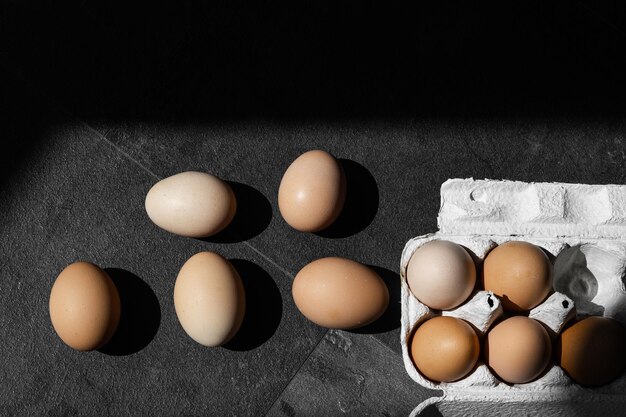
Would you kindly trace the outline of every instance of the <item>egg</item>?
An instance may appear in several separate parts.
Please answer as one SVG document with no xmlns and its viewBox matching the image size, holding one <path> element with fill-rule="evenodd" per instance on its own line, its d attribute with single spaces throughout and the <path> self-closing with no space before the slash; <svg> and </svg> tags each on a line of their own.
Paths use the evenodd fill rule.
<svg viewBox="0 0 626 417">
<path fill-rule="evenodd" d="M 184 330 L 193 340 L 202 345 L 212 347 L 223 345 L 231 339 L 239 330 L 245 313 L 245 292 L 240 276 L 230 262 L 218 254 L 211 252 L 201 252 L 194 255 L 186 261 L 180 270 L 174 286 L 174 304 L 177 317 Z"/>
<path fill-rule="evenodd" d="M 599 386 L 607 384 L 619 377 L 624 371 L 626 364 L 626 331 L 621 323 L 611 318 L 597 317 L 589 317 L 574 323 L 561 334 L 557 348 L 557 362 L 572 379 L 579 384 L 587 386 Z"/>
<path fill-rule="evenodd" d="M 320 150 L 312 150 L 301 155 L 289 166 L 281 180 L 278 195 L 278 204 L 281 215 L 290 226 L 297 230 L 305 232 L 315 232 L 323 230 L 332 224 L 339 215 L 344 205 L 346 193 L 346 181 L 344 172 L 339 162 L 330 153 Z"/>
<path fill-rule="evenodd" d="M 419 325 L 413 336 L 411 344 L 411 357 L 416 367 L 426 378 L 438 382 L 452 382 L 463 378 L 469 374 L 475 366 L 479 356 L 480 350 L 478 337 L 471 325 L 461 319 L 444 316 L 439 316 L 430 319 Z"/>
<path fill-rule="evenodd" d="M 338 257 L 329 257 L 316 260 L 303 267 L 295 277 L 292 288 L 293 299 L 297 307 L 303 315 L 313 322 L 323 327 L 339 329 L 351 329 L 361 327 L 373 322 L 381 316 L 387 308 L 389 300 L 388 288 L 378 274 L 370 268 L 356 261 Z"/>
<path fill-rule="evenodd" d="M 494 374 L 503 381 L 514 384 L 518 384 L 530 382 L 540 376 L 546 369 L 550 363 L 552 351 L 552 346 L 550 338 L 544 327 L 537 321 L 524 316 L 513 316 L 499 323 L 487 333 L 484 348 L 485 362 Z"/>
<path fill-rule="evenodd" d="M 414 252 L 407 267 L 407 281 L 412 294 L 424 304 L 431 308 L 441 310 L 451 309 L 458 306 L 466 300 L 474 289 L 476 278 L 476 268 L 473 260 L 467 251 L 461 246 L 453 242 L 441 240 L 435 240 L 426 243 Z"/>
<path fill-rule="evenodd" d="M 169 232 L 183 236 L 200 238 L 214 235 L 226 228 L 233 218 L 237 209 L 236 197 L 230 186 L 222 180 L 210 174 L 199 172 L 189 171 L 174 175 L 157 182 L 147 193 L 145 201 L 145 209 L 150 219 L 159 227 Z"/>
<path fill-rule="evenodd" d="M 483 263 L 482 282 L 484 289 L 492 292 L 501 298 L 502 304 L 505 310 L 517 312 L 525 312 L 535 307 L 545 300 L 553 288 L 553 267 L 549 259 L 542 249 L 528 242 L 510 241 L 498 246 L 488 253 Z"/>
<path fill-rule="evenodd" d="M 119 294 L 115 285 L 107 273 L 94 264 L 86 262 L 77 262 L 69 265 L 58 275 L 52 287 L 49 302 L 49 308 L 50 318 L 54 329 L 63 342 L 72 348 L 81 351 L 90 351 L 104 346 L 114 334 L 118 326 L 121 313 L 121 307 Z"/>
</svg>

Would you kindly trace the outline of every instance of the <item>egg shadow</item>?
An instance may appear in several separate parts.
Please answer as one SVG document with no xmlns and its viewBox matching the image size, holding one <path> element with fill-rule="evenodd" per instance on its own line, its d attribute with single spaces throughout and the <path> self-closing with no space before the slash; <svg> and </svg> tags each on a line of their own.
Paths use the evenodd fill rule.
<svg viewBox="0 0 626 417">
<path fill-rule="evenodd" d="M 260 192 L 256 189 L 248 185 L 232 181 L 226 181 L 233 191 L 235 195 L 237 203 L 237 209 L 234 217 L 230 224 L 223 230 L 215 235 L 199 239 L 203 241 L 215 243 L 236 243 L 248 240 L 258 235 L 266 229 L 271 221 L 272 217 L 272 207 L 268 199 Z"/>
<path fill-rule="evenodd" d="M 471 298 L 475 293 L 484 289 L 483 278 L 483 260 L 470 249 L 466 246 L 460 245 L 471 257 L 475 267 L 476 275 L 475 283 L 472 292 Z"/>
<path fill-rule="evenodd" d="M 437 408 L 437 404 L 433 404 L 426 406 L 420 413 L 420 417 L 443 417 L 443 415 L 439 409 Z"/>
<path fill-rule="evenodd" d="M 555 260 L 556 260 L 556 256 L 550 252 L 550 251 L 541 246 L 537 245 L 536 245 L 547 257 L 549 259 L 550 263 L 554 264 Z"/>
<path fill-rule="evenodd" d="M 222 347 L 234 351 L 247 351 L 258 347 L 271 338 L 276 331 L 282 318 L 283 306 L 280 291 L 273 279 L 264 269 L 252 262 L 240 259 L 229 260 L 237 271 L 242 281 L 246 296 L 246 308 L 242 324 L 236 335 Z"/>
<path fill-rule="evenodd" d="M 145 281 L 128 271 L 116 268 L 106 268 L 105 272 L 110 276 L 118 291 L 121 303 L 121 316 L 117 330 L 109 342 L 103 347 L 99 351 L 108 355 L 117 356 L 123 356 L 135 353 L 145 348 L 154 338 L 160 326 L 161 316 L 160 304 L 154 292 Z"/>
<path fill-rule="evenodd" d="M 367 265 L 372 269 L 382 278 L 386 285 L 389 293 L 389 305 L 383 314 L 375 321 L 365 326 L 347 331 L 359 334 L 374 334 L 383 333 L 400 328 L 401 307 L 400 292 L 400 278 L 399 274 L 388 269 L 376 266 Z"/>
<path fill-rule="evenodd" d="M 344 206 L 337 219 L 327 228 L 314 234 L 327 238 L 343 238 L 351 236 L 365 229 L 374 219 L 377 213 L 379 205 L 379 193 L 376 181 L 370 172 L 362 165 L 354 161 L 346 159 L 338 159 L 339 162 L 344 172 L 346 180 L 346 197 Z"/>
<path fill-rule="evenodd" d="M 463 245 L 461 245 L 471 256 L 476 266 L 476 270 L 477 274 L 475 287 L 473 291 L 478 291 L 485 290 L 484 277 L 484 262 L 493 250 L 499 246 L 495 244 L 489 248 L 483 256 L 482 259 L 475 254 L 472 250 Z"/>
</svg>

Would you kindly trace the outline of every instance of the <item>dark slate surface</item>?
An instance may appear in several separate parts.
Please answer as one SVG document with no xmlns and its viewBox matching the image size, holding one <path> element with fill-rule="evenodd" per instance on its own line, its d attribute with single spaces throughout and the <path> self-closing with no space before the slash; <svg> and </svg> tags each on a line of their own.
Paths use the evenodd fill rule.
<svg viewBox="0 0 626 417">
<path fill-rule="evenodd" d="M 3 357 L 3 392 L 0 396 L 0 414 L 130 414 L 184 414 L 257 415 L 270 407 L 276 396 L 298 370 L 325 332 L 298 315 L 290 296 L 291 277 L 245 245 L 223 245 L 176 237 L 160 231 L 146 217 L 143 207 L 145 194 L 155 179 L 118 152 L 96 132 L 79 124 L 69 122 L 41 133 L 39 145 L 30 155 L 28 165 L 12 178 L 2 201 L 2 277 L 3 289 L 1 297 L 3 338 L 7 341 Z M 251 299 L 250 311 L 241 333 L 226 348 L 214 349 L 203 348 L 188 338 L 176 320 L 172 294 L 177 271 L 187 258 L 200 250 L 215 250 L 232 260 L 241 274 Z M 54 334 L 47 312 L 48 295 L 54 278 L 67 264 L 77 260 L 88 260 L 106 268 L 120 285 L 122 299 L 138 317 L 126 317 L 126 338 L 120 338 L 101 352 L 81 353 L 70 350 Z"/>
<path fill-rule="evenodd" d="M 433 393 L 413 385 L 404 371 L 399 353 L 398 264 L 403 245 L 412 236 L 435 231 L 440 184 L 449 177 L 504 178 L 519 180 L 612 183 L 626 183 L 625 28 L 622 5 L 554 1 L 518 5 L 406 6 L 337 3 L 241 5 L 235 3 L 119 9 L 110 3 L 67 5 L 14 2 L 2 6 L 0 17 L 0 180 L 0 334 L 5 343 L 0 344 L 0 415 L 265 415 L 310 415 L 317 410 L 333 415 L 348 409 L 354 414 L 403 415 Z M 305 320 L 295 308 L 290 292 L 292 276 L 307 262 L 327 254 L 350 257 L 374 267 L 389 284 L 392 306 L 381 321 L 358 331 L 329 333 Z M 172 303 L 173 282 L 182 262 L 199 250 L 214 250 L 233 260 L 251 297 L 241 334 L 226 347 L 208 350 L 190 341 L 177 322 Z M 118 284 L 126 310 L 119 333 L 102 352 L 77 353 L 63 345 L 53 332 L 46 310 L 51 283 L 63 267 L 80 258 L 104 266 Z M 189 169 L 205 170 L 230 181 L 243 208 L 227 233 L 204 241 L 173 236 L 153 226 L 142 209 L 145 193 L 157 179 Z M 321 234 L 301 234 L 289 228 L 279 215 L 275 198 L 282 173 L 296 156 L 312 148 L 326 149 L 341 159 L 352 186 L 348 212 L 338 226 Z M 360 374 L 366 385 L 352 382 Z"/>
<path fill-rule="evenodd" d="M 439 185 L 450 177 L 504 178 L 528 181 L 549 181 L 605 183 L 626 181 L 626 171 L 622 169 L 626 147 L 624 140 L 624 122 L 530 121 L 501 120 L 497 122 L 475 121 L 454 122 L 413 120 L 409 122 L 353 122 L 335 123 L 330 127 L 315 123 L 303 123 L 297 126 L 285 126 L 263 121 L 250 121 L 233 126 L 207 125 L 189 127 L 139 124 L 103 126 L 105 137 L 148 169 L 165 176 L 184 170 L 197 169 L 208 171 L 228 180 L 248 185 L 267 198 L 273 209 L 273 216 L 267 229 L 245 241 L 264 251 L 292 275 L 316 257 L 337 255 L 345 256 L 376 267 L 389 280 L 391 293 L 399 295 L 397 276 L 400 254 L 406 241 L 414 236 L 437 230 L 436 220 L 439 203 Z M 316 148 L 325 149 L 357 166 L 361 178 L 372 178 L 372 187 L 363 190 L 360 199 L 367 200 L 372 194 L 378 202 L 376 216 L 358 233 L 340 235 L 334 238 L 297 232 L 286 225 L 277 208 L 276 198 L 281 175 L 292 160 L 304 151 Z M 396 308 L 372 332 L 399 352 L 398 319 L 399 309 Z M 251 152 L 237 151 L 251 147 Z"/>
<path fill-rule="evenodd" d="M 325 337 L 295 378 L 290 383 L 281 396 L 274 404 L 268 415 L 285 417 L 338 415 L 359 416 L 400 416 L 407 415 L 417 406 L 416 399 L 426 395 L 439 393 L 421 387 L 408 377 L 398 356 L 386 346 L 366 336 L 350 334 L 342 331 L 331 330 Z"/>
</svg>

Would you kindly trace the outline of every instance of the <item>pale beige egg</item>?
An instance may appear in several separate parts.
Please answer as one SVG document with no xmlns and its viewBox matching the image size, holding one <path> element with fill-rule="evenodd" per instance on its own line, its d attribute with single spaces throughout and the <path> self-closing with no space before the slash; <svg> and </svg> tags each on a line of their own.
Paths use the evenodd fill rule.
<svg viewBox="0 0 626 417">
<path fill-rule="evenodd" d="M 104 270 L 91 263 L 85 262 L 76 262 L 66 267 L 57 277 L 51 290 L 49 302 L 49 311 L 52 324 L 57 334 L 65 344 L 79 351 L 87 351 L 97 349 L 104 346 L 108 342 L 115 332 L 119 322 L 121 311 L 120 297 L 114 283 Z"/>
<path fill-rule="evenodd" d="M 239 274 L 229 261 L 214 252 L 200 252 L 188 259 L 182 267 L 177 277 L 174 289 L 174 306 L 179 321 L 185 332 L 194 340 L 201 345 L 214 347 L 222 345 L 230 340 L 236 334 L 240 327 L 245 313 L 245 294 L 243 285 Z"/>
<path fill-rule="evenodd" d="M 448 310 L 456 307 L 463 303 L 473 291 L 476 280 L 476 268 L 473 260 L 467 251 L 461 246 L 453 242 L 442 240 L 433 240 L 418 248 L 412 255 L 407 268 L 407 282 L 413 295 L 424 304 L 431 308 L 439 310 Z"/>
<path fill-rule="evenodd" d="M 373 322 L 381 316 L 387 308 L 389 300 L 389 295 L 387 287 L 384 282 L 374 270 L 356 261 L 337 257 L 328 257 L 313 261 L 299 271 L 293 282 L 292 293 L 296 305 L 303 315 L 313 322 L 326 328 L 349 329 L 361 327 Z"/>
<path fill-rule="evenodd" d="M 331 225 L 339 215 L 344 205 L 346 192 L 346 182 L 343 170 L 339 162 L 330 153 L 320 150 L 312 150 L 301 155 L 288 167 L 280 183 L 278 195 L 278 204 L 281 215 L 290 226 L 297 230 L 305 232 L 316 232 L 324 229 Z"/>
<path fill-rule="evenodd" d="M 478 337 L 471 325 L 463 320 L 451 317 L 439 316 L 428 320 L 421 324 L 414 333 L 411 343 L 411 357 L 416 367 L 426 378 L 438 382 L 452 382 L 463 378 L 471 372 L 478 360 L 480 349 Z"/>
<path fill-rule="evenodd" d="M 145 206 L 147 214 L 154 223 L 161 228 L 172 233 L 184 236 L 201 238 L 214 235 L 226 228 L 233 218 L 237 209 L 236 197 L 230 186 L 218 177 L 202 172 L 189 171 L 174 175 L 157 182 L 146 195 Z"/>
</svg>

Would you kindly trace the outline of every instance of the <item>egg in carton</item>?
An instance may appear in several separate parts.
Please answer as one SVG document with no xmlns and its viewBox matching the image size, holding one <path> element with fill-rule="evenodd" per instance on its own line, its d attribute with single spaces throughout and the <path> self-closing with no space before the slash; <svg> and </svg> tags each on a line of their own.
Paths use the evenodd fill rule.
<svg viewBox="0 0 626 417">
<path fill-rule="evenodd" d="M 626 415 L 626 376 L 622 375 L 610 384 L 596 388 L 585 388 L 572 381 L 560 367 L 553 363 L 541 377 L 527 384 L 510 384 L 500 381 L 480 359 L 470 374 L 457 382 L 433 382 L 420 374 L 410 357 L 410 343 L 414 329 L 424 321 L 438 314 L 460 318 L 472 324 L 482 337 L 504 313 L 498 297 L 488 291 L 475 291 L 461 306 L 449 311 L 435 312 L 415 298 L 409 290 L 406 277 L 407 266 L 413 254 L 419 247 L 432 240 L 447 240 L 462 245 L 471 252 L 480 271 L 483 259 L 492 248 L 504 242 L 518 240 L 535 244 L 546 251 L 554 266 L 554 291 L 539 305 L 530 311 L 529 317 L 544 323 L 554 342 L 566 323 L 578 314 L 610 317 L 626 323 L 626 186 L 553 183 L 529 183 L 513 181 L 478 180 L 470 179 L 449 179 L 441 187 L 441 204 L 438 219 L 439 232 L 413 238 L 406 244 L 401 257 L 401 341 L 404 364 L 409 376 L 423 387 L 443 390 L 443 396 L 430 398 L 419 405 L 410 415 L 416 416 L 435 407 L 443 416 L 462 415 L 547 415 L 558 416 L 589 415 Z"/>
</svg>

